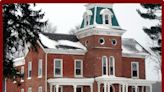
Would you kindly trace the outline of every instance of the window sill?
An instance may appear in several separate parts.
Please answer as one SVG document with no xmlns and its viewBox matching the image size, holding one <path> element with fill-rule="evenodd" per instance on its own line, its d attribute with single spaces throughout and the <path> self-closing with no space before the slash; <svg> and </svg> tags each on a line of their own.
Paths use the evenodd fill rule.
<svg viewBox="0 0 164 92">
<path fill-rule="evenodd" d="M 75 75 L 75 77 L 84 77 L 81 75 Z"/>
<path fill-rule="evenodd" d="M 32 78 L 30 77 L 26 78 L 29 80 Z"/>
<path fill-rule="evenodd" d="M 42 78 L 42 76 L 38 76 L 38 78 Z"/>
<path fill-rule="evenodd" d="M 19 81 L 22 82 L 24 82 L 24 80 Z"/>
<path fill-rule="evenodd" d="M 54 75 L 54 77 L 64 77 L 61 75 Z"/>
</svg>

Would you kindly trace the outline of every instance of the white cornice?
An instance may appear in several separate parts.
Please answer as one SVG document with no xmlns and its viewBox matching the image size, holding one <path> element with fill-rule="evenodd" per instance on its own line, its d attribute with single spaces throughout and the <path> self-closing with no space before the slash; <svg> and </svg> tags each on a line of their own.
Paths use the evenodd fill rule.
<svg viewBox="0 0 164 92">
<path fill-rule="evenodd" d="M 45 49 L 45 52 L 49 54 L 66 54 L 79 55 L 86 55 L 84 54 L 88 51 L 83 50 L 79 50 L 67 49 L 66 49 Z"/>
<path fill-rule="evenodd" d="M 126 57 L 137 58 L 144 58 L 149 54 L 143 53 L 124 53 L 123 51 L 122 56 L 122 57 Z"/>
<path fill-rule="evenodd" d="M 83 30 L 78 31 L 76 34 L 76 35 L 78 38 L 82 38 L 93 35 L 105 35 L 116 36 L 120 36 L 126 31 L 124 30 L 119 30 L 116 28 L 106 28 L 108 29 L 104 28 L 97 28 L 93 26 L 90 26 L 88 27 Z"/>
<path fill-rule="evenodd" d="M 110 8 L 112 9 L 113 8 L 113 4 L 109 3 L 104 3 L 106 4 L 102 3 L 90 3 L 92 4 L 87 4 L 85 5 L 87 9 L 90 9 L 97 6 L 97 7 Z"/>
</svg>

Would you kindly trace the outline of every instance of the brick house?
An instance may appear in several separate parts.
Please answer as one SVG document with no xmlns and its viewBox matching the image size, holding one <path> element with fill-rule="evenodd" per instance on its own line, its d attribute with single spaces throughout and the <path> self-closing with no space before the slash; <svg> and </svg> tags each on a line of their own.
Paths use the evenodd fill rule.
<svg viewBox="0 0 164 92">
<path fill-rule="evenodd" d="M 42 33 L 39 34 L 40 39 L 38 41 L 38 51 L 36 52 L 30 49 L 26 55 L 22 58 L 16 59 L 15 66 L 21 71 L 20 73 L 24 75 L 21 79 L 21 86 L 17 86 L 15 82 L 8 80 L 6 82 L 6 92 L 152 92 L 152 87 L 153 81 L 149 81 L 145 79 L 145 58 L 148 53 L 138 42 L 133 39 L 121 38 L 122 34 L 126 32 L 126 30 L 121 29 L 112 8 L 112 4 L 87 4 L 86 7 L 86 11 L 83 16 L 83 19 L 80 30 L 74 35 L 64 34 Z"/>
</svg>

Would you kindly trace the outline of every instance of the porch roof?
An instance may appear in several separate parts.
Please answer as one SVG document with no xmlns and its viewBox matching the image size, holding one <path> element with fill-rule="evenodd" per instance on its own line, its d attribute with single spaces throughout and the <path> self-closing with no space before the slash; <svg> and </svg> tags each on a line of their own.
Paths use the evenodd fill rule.
<svg viewBox="0 0 164 92">
<path fill-rule="evenodd" d="M 99 83 L 111 82 L 109 83 L 112 84 L 118 84 L 116 83 L 120 84 L 135 85 L 142 86 L 146 86 L 151 85 L 157 82 L 153 81 L 151 81 L 144 79 L 131 78 L 119 77 L 104 75 L 102 76 L 96 77 L 95 80 Z"/>
<path fill-rule="evenodd" d="M 91 86 L 93 84 L 94 80 L 94 78 L 50 78 L 52 79 L 48 79 L 48 83 L 51 85 L 84 85 Z"/>
</svg>

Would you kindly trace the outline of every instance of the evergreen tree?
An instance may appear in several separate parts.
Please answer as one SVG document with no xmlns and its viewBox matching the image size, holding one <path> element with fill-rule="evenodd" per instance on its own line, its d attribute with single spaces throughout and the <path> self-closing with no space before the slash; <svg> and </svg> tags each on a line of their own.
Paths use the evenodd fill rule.
<svg viewBox="0 0 164 92">
<path fill-rule="evenodd" d="M 143 18 L 151 20 L 159 21 L 158 24 L 154 24 L 156 25 L 149 27 L 151 28 L 143 28 L 144 32 L 151 38 L 153 42 L 152 47 L 149 48 L 152 50 L 152 54 L 151 52 L 153 58 L 154 58 L 153 60 L 160 66 L 156 67 L 158 69 L 156 70 L 161 70 L 162 65 L 161 64 L 161 44 L 162 36 L 161 38 L 162 34 L 161 23 L 161 18 L 162 14 L 161 9 L 162 9 L 161 4 L 141 4 L 141 5 L 146 11 L 147 12 L 142 11 L 142 12 L 139 10 L 137 10 L 140 16 Z"/>
<path fill-rule="evenodd" d="M 36 44 L 39 37 L 38 34 L 38 32 L 40 32 L 42 27 L 47 24 L 45 23 L 47 22 L 41 22 L 41 18 L 42 20 L 44 16 L 44 13 L 41 13 L 41 10 L 35 10 L 31 9 L 31 4 L 18 4 L 14 3 L 16 4 L 4 4 L 3 7 L 3 42 L 4 46 L 3 53 L 4 54 L 3 59 L 3 78 L 7 78 L 15 80 L 17 80 L 17 78 L 21 77 L 20 73 L 18 71 L 13 65 L 14 55 L 20 48 L 21 47 L 23 48 L 22 51 L 25 49 L 26 44 L 29 44 L 29 48 L 33 48 L 31 49 L 37 51 L 37 44 Z M 35 3 L 34 6 L 35 8 Z"/>
</svg>

